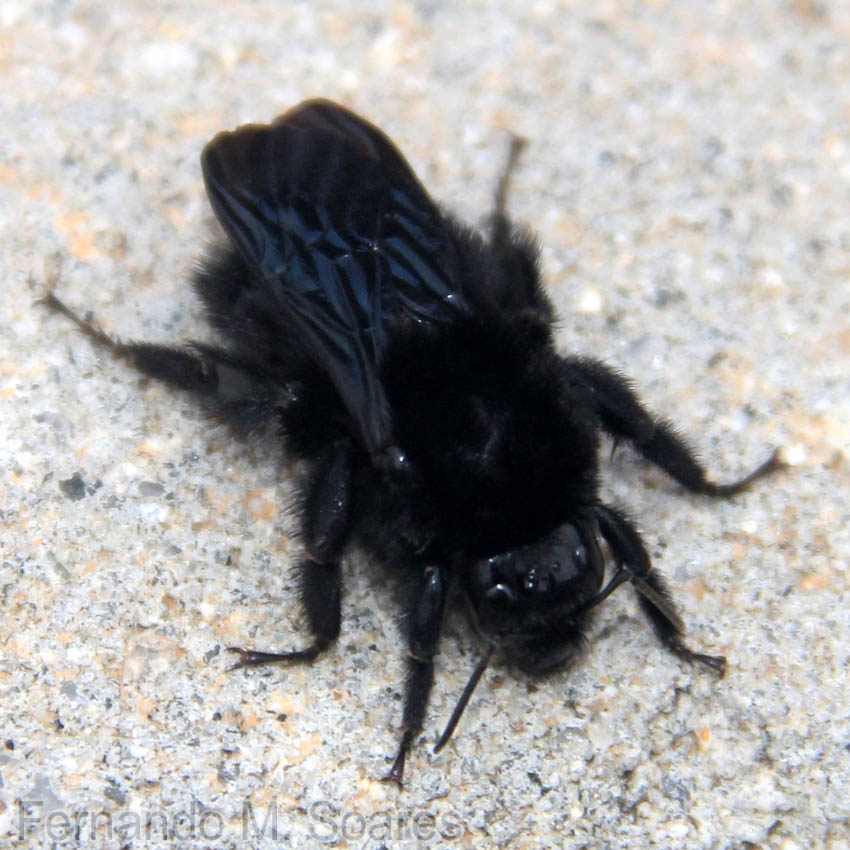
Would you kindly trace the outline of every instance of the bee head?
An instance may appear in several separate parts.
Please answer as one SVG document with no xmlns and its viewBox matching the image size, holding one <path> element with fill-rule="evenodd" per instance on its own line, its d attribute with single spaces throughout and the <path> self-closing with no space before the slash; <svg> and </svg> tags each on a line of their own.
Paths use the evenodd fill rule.
<svg viewBox="0 0 850 850">
<path fill-rule="evenodd" d="M 477 629 L 485 636 L 494 639 L 527 638 L 544 629 L 548 629 L 554 619 L 561 619 L 578 610 L 600 590 L 604 573 L 604 562 L 590 521 L 563 524 L 548 535 L 532 544 L 494 556 L 477 560 L 463 572 L 464 589 L 472 608 Z"/>
</svg>

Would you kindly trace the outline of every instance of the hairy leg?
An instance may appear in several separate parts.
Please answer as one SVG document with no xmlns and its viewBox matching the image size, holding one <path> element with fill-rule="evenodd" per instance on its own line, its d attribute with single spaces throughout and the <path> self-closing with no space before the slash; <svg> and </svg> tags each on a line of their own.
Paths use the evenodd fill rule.
<svg viewBox="0 0 850 850">
<path fill-rule="evenodd" d="M 644 457 L 664 470 L 683 486 L 692 492 L 715 497 L 729 497 L 746 489 L 756 480 L 780 468 L 782 464 L 778 451 L 774 451 L 768 459 L 750 473 L 733 482 L 721 484 L 712 481 L 692 450 L 669 422 L 653 416 L 643 405 L 634 392 L 628 380 L 612 369 L 597 361 L 583 358 L 566 358 L 568 375 L 582 384 L 589 393 L 605 430 L 614 437 L 629 440 Z"/>
<path fill-rule="evenodd" d="M 684 626 L 677 612 L 669 589 L 661 574 L 652 569 L 649 555 L 637 531 L 623 515 L 607 506 L 599 505 L 593 510 L 599 523 L 600 533 L 607 543 L 618 566 L 626 568 L 631 575 L 633 584 L 638 593 L 641 608 L 650 620 L 658 636 L 667 648 L 686 661 L 704 664 L 722 675 L 725 671 L 726 661 L 722 656 L 712 656 L 696 652 L 688 647 L 682 640 Z"/>
<path fill-rule="evenodd" d="M 214 414 L 244 430 L 258 427 L 294 398 L 291 389 L 273 378 L 255 364 L 239 360 L 220 348 L 199 344 L 189 344 L 178 348 L 142 342 L 124 342 L 105 333 L 100 327 L 76 314 L 51 292 L 40 300 L 45 307 L 70 319 L 85 336 L 117 358 L 126 361 L 139 371 L 178 389 L 189 392 L 204 402 Z"/>
<path fill-rule="evenodd" d="M 347 542 L 351 507 L 351 447 L 346 441 L 333 446 L 315 463 L 306 486 L 302 525 L 305 547 L 309 556 L 297 565 L 301 599 L 313 638 L 313 642 L 303 649 L 280 652 L 272 652 L 232 647 L 227 648 L 241 657 L 230 669 L 278 663 L 310 662 L 330 646 L 340 633 L 342 588 L 340 558 Z"/>
<path fill-rule="evenodd" d="M 406 756 L 417 734 L 421 731 L 434 676 L 434 657 L 438 651 L 446 600 L 446 578 L 438 567 L 430 567 L 425 569 L 420 583 L 411 599 L 408 624 L 408 667 L 405 691 L 402 738 L 392 766 L 384 780 L 402 784 Z"/>
</svg>

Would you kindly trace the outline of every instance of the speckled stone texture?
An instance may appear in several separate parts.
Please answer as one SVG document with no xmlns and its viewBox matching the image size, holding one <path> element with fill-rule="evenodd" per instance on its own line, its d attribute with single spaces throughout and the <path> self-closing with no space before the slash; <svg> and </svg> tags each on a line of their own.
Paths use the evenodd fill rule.
<svg viewBox="0 0 850 850">
<path fill-rule="evenodd" d="M 779 848 L 850 848 L 850 754 L 848 556 L 850 549 L 850 5 L 816 0 L 440 3 L 251 2 L 3 2 L 0 6 L 0 536 L 0 847 L 244 847 Z M 403 661 L 390 589 L 360 564 L 347 564 L 343 638 L 314 668 L 226 673 L 228 644 L 296 647 L 306 636 L 288 565 L 298 550 L 286 512 L 292 482 L 272 442 L 238 446 L 183 398 L 115 363 L 33 302 L 48 287 L 125 339 L 209 338 L 186 280 L 213 229 L 197 163 L 201 147 L 216 130 L 273 117 L 307 96 L 335 97 L 375 121 L 397 141 L 433 194 L 474 222 L 484 220 L 511 129 L 529 140 L 509 206 L 539 233 L 544 280 L 559 311 L 562 348 L 601 357 L 635 377 L 647 402 L 682 426 L 718 477 L 734 477 L 779 445 L 790 465 L 784 474 L 729 503 L 691 497 L 622 447 L 605 466 L 603 496 L 630 510 L 675 589 L 693 643 L 730 658 L 725 680 L 686 666 L 659 648 L 629 591 L 620 591 L 601 609 L 580 667 L 535 683 L 498 664 L 488 672 L 453 741 L 438 758 L 430 753 L 479 651 L 462 616 L 449 618 L 425 733 L 412 755 L 404 790 L 379 782 L 398 738 Z"/>
</svg>

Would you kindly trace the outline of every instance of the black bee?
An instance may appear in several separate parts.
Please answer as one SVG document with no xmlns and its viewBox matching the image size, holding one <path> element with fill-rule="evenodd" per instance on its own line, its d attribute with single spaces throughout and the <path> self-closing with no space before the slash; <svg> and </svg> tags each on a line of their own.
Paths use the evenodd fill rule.
<svg viewBox="0 0 850 850">
<path fill-rule="evenodd" d="M 190 344 L 179 347 L 120 342 L 75 314 L 51 293 L 43 303 L 73 320 L 88 336 L 143 372 L 196 395 L 216 415 L 248 436 L 265 424 L 277 425 L 287 457 L 307 461 L 298 515 L 305 553 L 298 567 L 301 598 L 314 639 L 303 649 L 278 653 L 232 648 L 240 656 L 234 667 L 312 661 L 340 635 L 341 558 L 356 547 L 400 577 L 406 600 L 407 675 L 401 743 L 387 778 L 401 783 L 407 753 L 422 728 L 447 601 L 463 596 L 484 651 L 436 748 L 444 746 L 495 649 L 526 671 L 540 675 L 569 665 L 579 651 L 593 609 L 619 585 L 630 582 L 661 641 L 681 658 L 724 672 L 725 658 L 697 653 L 682 642 L 683 623 L 631 520 L 598 498 L 599 434 L 627 441 L 691 492 L 728 498 L 780 465 L 777 454 L 733 484 L 715 484 L 671 425 L 646 410 L 624 377 L 596 360 L 558 354 L 553 343 L 554 309 L 542 288 L 534 238 L 513 227 L 506 212 L 507 184 L 522 144 L 515 138 L 498 186 L 488 235 L 479 234 L 436 206 L 393 143 L 376 127 L 335 103 L 311 99 L 267 125 L 251 125 L 217 135 L 202 152 L 202 168 L 209 200 L 230 242 L 208 257 L 194 283 L 222 345 Z M 607 577 L 598 539 L 607 542 L 613 564 Z"/>
</svg>

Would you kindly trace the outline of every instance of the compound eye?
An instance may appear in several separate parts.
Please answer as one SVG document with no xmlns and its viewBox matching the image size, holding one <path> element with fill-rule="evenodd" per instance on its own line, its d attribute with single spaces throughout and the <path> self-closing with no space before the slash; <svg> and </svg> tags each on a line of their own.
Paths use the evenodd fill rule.
<svg viewBox="0 0 850 850">
<path fill-rule="evenodd" d="M 586 528 L 569 526 L 564 529 L 565 556 L 562 561 L 562 568 L 554 574 L 555 580 L 564 593 L 580 596 L 595 592 L 602 579 L 604 568 L 604 562 L 598 546 L 590 531 Z"/>
<path fill-rule="evenodd" d="M 587 567 L 588 562 L 588 550 L 583 541 L 578 543 L 573 551 L 573 561 L 581 568 Z"/>
</svg>

